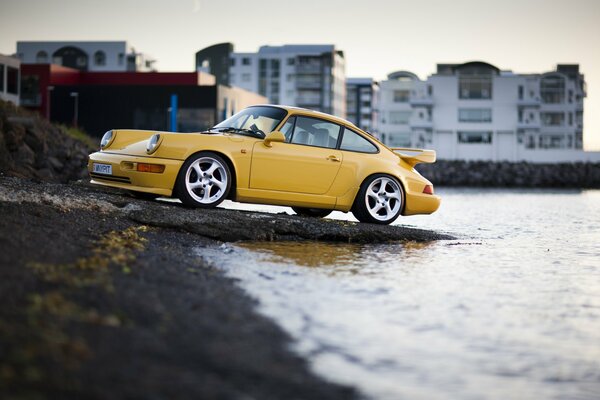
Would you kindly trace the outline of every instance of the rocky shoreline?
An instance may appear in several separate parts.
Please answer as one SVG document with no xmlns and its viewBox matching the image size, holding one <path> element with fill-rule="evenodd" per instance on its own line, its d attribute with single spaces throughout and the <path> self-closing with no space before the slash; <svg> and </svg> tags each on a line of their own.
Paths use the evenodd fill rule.
<svg viewBox="0 0 600 400">
<path fill-rule="evenodd" d="M 3 217 L 0 236 L 0 397 L 29 399 L 174 398 L 346 399 L 361 397 L 354 389 L 327 382 L 311 373 L 306 362 L 289 350 L 291 339 L 275 324 L 255 311 L 256 303 L 221 272 L 192 254 L 200 247 L 218 246 L 224 241 L 249 240 L 311 240 L 364 243 L 401 240 L 425 241 L 452 238 L 440 233 L 402 227 L 382 227 L 338 221 L 220 209 L 210 210 L 187 209 L 178 204 L 135 199 L 124 193 L 90 186 L 84 183 L 64 185 L 0 176 L 0 211 Z"/>
</svg>

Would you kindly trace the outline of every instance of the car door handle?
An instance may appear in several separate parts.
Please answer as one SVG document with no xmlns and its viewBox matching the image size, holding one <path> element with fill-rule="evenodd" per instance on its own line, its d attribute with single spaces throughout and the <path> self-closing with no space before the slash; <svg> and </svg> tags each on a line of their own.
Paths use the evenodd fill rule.
<svg viewBox="0 0 600 400">
<path fill-rule="evenodd" d="M 340 162 L 340 159 L 337 157 L 333 155 L 331 155 L 327 157 L 327 160 L 334 162 Z"/>
</svg>

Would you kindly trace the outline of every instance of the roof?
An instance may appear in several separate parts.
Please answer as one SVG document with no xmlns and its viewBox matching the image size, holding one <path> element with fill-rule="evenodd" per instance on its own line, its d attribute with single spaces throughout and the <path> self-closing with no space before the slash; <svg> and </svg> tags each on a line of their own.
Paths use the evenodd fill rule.
<svg viewBox="0 0 600 400">
<path fill-rule="evenodd" d="M 325 118 L 332 121 L 344 125 L 348 125 L 360 130 L 356 125 L 349 121 L 339 117 L 329 114 L 318 111 L 308 109 L 299 107 L 286 105 L 264 104 L 257 104 L 249 107 L 261 107 L 259 106 L 268 107 L 275 107 L 283 109 L 288 111 L 288 112 L 306 115 L 311 115 L 316 117 Z"/>
</svg>

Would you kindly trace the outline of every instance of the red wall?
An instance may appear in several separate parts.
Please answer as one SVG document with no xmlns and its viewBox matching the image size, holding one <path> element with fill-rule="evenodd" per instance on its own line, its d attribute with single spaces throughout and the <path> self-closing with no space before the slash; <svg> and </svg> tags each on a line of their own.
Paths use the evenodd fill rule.
<svg viewBox="0 0 600 400">
<path fill-rule="evenodd" d="M 48 98 L 48 86 L 75 85 L 168 85 L 198 86 L 200 81 L 199 74 L 195 72 L 171 73 L 149 72 L 84 72 L 74 69 L 52 64 L 21 64 L 21 76 L 36 75 L 39 77 L 39 82 L 41 99 L 41 103 L 39 107 L 28 107 L 37 111 L 44 116 L 47 116 Z"/>
</svg>

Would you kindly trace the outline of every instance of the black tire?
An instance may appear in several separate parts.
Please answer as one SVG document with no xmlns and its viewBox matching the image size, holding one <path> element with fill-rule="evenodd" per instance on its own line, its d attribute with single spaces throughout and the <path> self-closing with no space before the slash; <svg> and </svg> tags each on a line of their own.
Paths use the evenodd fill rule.
<svg viewBox="0 0 600 400">
<path fill-rule="evenodd" d="M 153 193 L 151 193 L 134 191 L 130 191 L 130 194 L 134 197 L 138 199 L 145 200 L 154 200 L 159 197 L 161 196 Z"/>
<path fill-rule="evenodd" d="M 403 188 L 400 182 L 395 178 L 386 174 L 375 174 L 366 179 L 363 183 L 356 197 L 352 210 L 353 215 L 361 222 L 386 225 L 395 221 L 401 213 L 404 207 L 405 196 Z M 367 195 L 369 188 L 379 190 L 380 193 L 371 193 Z M 379 210 L 380 214 L 374 210 L 378 207 L 383 207 Z M 389 195 L 386 191 L 390 191 Z M 391 197 L 392 193 L 394 197 Z"/>
<path fill-rule="evenodd" d="M 222 157 L 212 152 L 201 152 L 192 156 L 184 163 L 179 172 L 174 190 L 178 197 L 184 205 L 191 207 L 202 208 L 214 208 L 227 198 L 232 186 L 232 174 L 228 164 Z M 197 175 L 199 170 L 202 175 Z M 221 181 L 221 185 L 216 184 Z M 207 189 L 209 194 L 205 194 Z M 215 169 L 211 170 L 214 165 Z"/>
<path fill-rule="evenodd" d="M 313 208 L 293 207 L 292 206 L 293 211 L 298 215 L 302 216 L 319 218 L 323 218 L 329 215 L 333 210 Z"/>
</svg>

